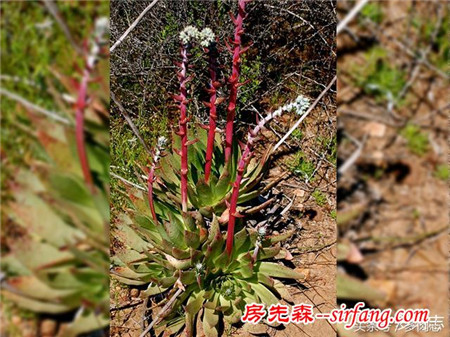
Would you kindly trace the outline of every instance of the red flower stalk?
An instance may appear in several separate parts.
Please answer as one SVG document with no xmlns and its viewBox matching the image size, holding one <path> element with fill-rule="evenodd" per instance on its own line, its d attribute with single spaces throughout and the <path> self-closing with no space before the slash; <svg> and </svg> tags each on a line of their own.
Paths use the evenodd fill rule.
<svg viewBox="0 0 450 337">
<path fill-rule="evenodd" d="M 211 44 L 208 48 L 209 60 L 209 65 L 210 83 L 208 91 L 210 95 L 210 100 L 207 104 L 210 110 L 209 119 L 208 133 L 206 154 L 205 173 L 205 181 L 208 182 L 210 177 L 214 145 L 216 126 L 217 114 L 216 109 L 217 89 L 220 85 L 217 81 L 217 58 L 215 45 Z"/>
<path fill-rule="evenodd" d="M 148 190 L 148 201 L 152 216 L 156 224 L 158 224 L 158 222 L 154 206 L 153 195 L 153 184 L 155 180 L 154 173 L 155 169 L 155 165 L 153 164 L 152 164 L 149 170 L 147 182 Z"/>
<path fill-rule="evenodd" d="M 86 64 L 82 74 L 82 78 L 78 88 L 78 94 L 77 101 L 75 105 L 76 113 L 76 138 L 77 150 L 84 178 L 92 193 L 95 193 L 95 190 L 88 159 L 87 157 L 84 133 L 84 113 L 88 103 L 87 87 L 91 79 L 91 75 L 94 69 L 99 56 L 101 53 L 101 47 L 104 42 L 104 35 L 108 28 L 108 20 L 105 18 L 101 18 L 96 21 L 94 35 L 91 42 L 91 48 L 89 52 L 86 56 Z"/>
<path fill-rule="evenodd" d="M 226 128 L 225 160 L 227 163 L 231 156 L 232 150 L 233 129 L 233 125 L 235 117 L 237 100 L 238 89 L 241 84 L 239 83 L 240 67 L 241 60 L 240 57 L 242 53 L 246 51 L 246 48 L 242 49 L 241 46 L 241 36 L 243 33 L 243 21 L 246 16 L 245 9 L 246 0 L 239 0 L 238 5 L 238 14 L 236 18 L 231 15 L 232 20 L 235 26 L 234 41 L 232 41 L 233 45 L 233 49 L 229 46 L 230 51 L 233 53 L 232 68 L 232 72 L 231 76 L 228 80 L 230 89 L 230 93 L 229 104 L 227 109 Z"/>
<path fill-rule="evenodd" d="M 85 145 L 84 130 L 84 112 L 87 105 L 87 86 L 89 81 L 90 75 L 90 69 L 88 64 L 83 72 L 83 76 L 80 85 L 79 84 L 78 96 L 76 104 L 76 138 L 77 150 L 84 178 L 85 181 L 91 190 L 91 193 L 95 191 L 92 177 L 87 156 L 86 151 Z"/>
<path fill-rule="evenodd" d="M 180 110 L 179 129 L 177 133 L 181 139 L 181 149 L 180 153 L 181 157 L 181 199 L 183 212 L 187 212 L 187 188 L 188 180 L 187 176 L 188 172 L 188 152 L 187 148 L 188 144 L 188 135 L 187 124 L 188 120 L 187 113 L 187 93 L 186 84 L 190 79 L 186 77 L 188 65 L 188 60 L 187 51 L 189 44 L 183 44 L 181 48 L 181 54 L 182 60 L 181 65 L 181 69 L 178 73 L 178 77 L 180 82 L 180 95 L 174 97 L 179 103 Z"/>
<path fill-rule="evenodd" d="M 274 118 L 280 116 L 285 109 L 285 106 L 268 115 L 257 123 L 257 125 L 253 129 L 249 131 L 246 145 L 244 146 L 243 153 L 238 163 L 236 179 L 233 184 L 232 194 L 230 199 L 229 208 L 229 217 L 227 231 L 226 250 L 229 256 L 231 256 L 233 244 L 235 223 L 236 219 L 239 215 L 236 210 L 237 208 L 237 203 L 239 195 L 239 191 L 245 168 L 252 155 L 251 151 L 254 143 L 257 139 L 257 134 L 261 131 L 265 124 L 272 120 Z"/>
<path fill-rule="evenodd" d="M 253 141 L 253 136 L 251 139 L 249 135 L 249 139 L 246 145 L 243 153 L 240 159 L 237 169 L 237 174 L 236 179 L 233 184 L 233 188 L 232 193 L 230 200 L 229 211 L 229 218 L 228 222 L 227 233 L 226 250 L 229 256 L 231 256 L 233 244 L 235 223 L 237 215 L 236 211 L 239 192 L 240 186 L 245 168 L 252 154 L 251 151 L 251 145 L 250 141 Z"/>
</svg>

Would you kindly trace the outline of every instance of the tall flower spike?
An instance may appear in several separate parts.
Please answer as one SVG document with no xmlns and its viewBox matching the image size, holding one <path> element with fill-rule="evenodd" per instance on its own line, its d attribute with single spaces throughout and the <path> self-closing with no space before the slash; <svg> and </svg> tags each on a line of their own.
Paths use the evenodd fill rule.
<svg viewBox="0 0 450 337">
<path fill-rule="evenodd" d="M 210 177 L 215 138 L 217 114 L 216 109 L 217 93 L 216 89 L 217 81 L 217 50 L 215 44 L 215 36 L 211 29 L 206 28 L 201 31 L 201 45 L 207 48 L 208 55 L 210 80 L 208 92 L 210 96 L 209 107 L 210 111 L 209 116 L 209 122 L 207 144 L 205 170 L 205 181 L 208 182 Z"/>
<path fill-rule="evenodd" d="M 305 110 L 304 106 L 309 106 L 309 100 L 300 95 L 297 98 L 294 103 L 287 104 L 284 106 L 269 114 L 258 122 L 256 126 L 248 132 L 247 142 L 243 150 L 243 153 L 239 161 L 237 169 L 237 175 L 233 185 L 232 193 L 229 205 L 229 216 L 227 232 L 226 250 L 229 256 L 231 256 L 233 244 L 235 223 L 238 214 L 236 212 L 240 186 L 243 176 L 245 168 L 252 155 L 251 151 L 259 133 L 263 128 L 265 124 L 278 117 L 285 111 L 290 111 L 294 108 L 297 112 Z"/>
<path fill-rule="evenodd" d="M 88 97 L 87 92 L 87 88 L 97 61 L 101 53 L 102 47 L 106 41 L 104 37 L 108 30 L 108 18 L 101 18 L 96 21 L 94 33 L 91 43 L 91 47 L 86 57 L 86 63 L 85 68 L 82 73 L 82 78 L 78 87 L 78 97 L 75 105 L 76 123 L 76 136 L 77 150 L 84 178 L 93 194 L 95 191 L 86 151 L 84 133 L 84 113 L 87 106 Z"/>
<path fill-rule="evenodd" d="M 247 0 L 239 0 L 238 5 L 238 14 L 236 18 L 232 17 L 235 28 L 234 38 L 232 50 L 233 50 L 232 73 L 228 81 L 229 82 L 230 92 L 229 104 L 227 109 L 226 128 L 225 160 L 227 163 L 230 158 L 232 151 L 233 125 L 235 117 L 239 84 L 240 67 L 241 59 L 241 36 L 243 33 L 243 21 L 246 15 L 245 10 L 245 5 Z"/>
<path fill-rule="evenodd" d="M 199 33 L 196 27 L 188 26 L 180 33 L 181 47 L 181 55 L 182 61 L 180 66 L 181 68 L 178 74 L 178 76 L 180 83 L 180 93 L 176 98 L 179 102 L 180 113 L 178 134 L 181 139 L 181 148 L 180 152 L 181 158 L 181 193 L 182 211 L 187 213 L 187 206 L 188 200 L 187 195 L 188 177 L 187 179 L 188 171 L 188 152 L 187 148 L 188 144 L 188 133 L 187 124 L 188 120 L 187 115 L 187 90 L 186 85 L 189 80 L 187 77 L 188 59 L 188 50 L 195 39 L 198 38 Z"/>
<path fill-rule="evenodd" d="M 152 216 L 157 225 L 158 222 L 154 206 L 153 195 L 153 184 L 155 180 L 155 170 L 158 163 L 161 157 L 163 151 L 167 144 L 167 139 L 164 137 L 159 137 L 155 148 L 152 162 L 149 170 L 147 182 L 148 188 L 148 201 Z"/>
</svg>

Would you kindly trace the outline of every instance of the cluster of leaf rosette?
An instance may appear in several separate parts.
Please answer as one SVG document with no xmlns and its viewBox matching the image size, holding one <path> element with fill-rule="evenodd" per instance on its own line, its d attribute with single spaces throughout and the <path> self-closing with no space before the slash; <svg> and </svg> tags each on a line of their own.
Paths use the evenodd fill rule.
<svg viewBox="0 0 450 337">
<path fill-rule="evenodd" d="M 38 140 L 35 145 L 39 153 L 28 158 L 29 167 L 18 169 L 10 187 L 13 200 L 6 203 L 5 208 L 11 223 L 7 227 L 6 245 L 8 250 L 2 258 L 1 265 L 4 276 L 2 283 L 2 295 L 24 309 L 39 313 L 56 314 L 74 313 L 73 319 L 59 328 L 58 336 L 71 337 L 103 328 L 109 324 L 109 268 L 110 264 L 108 232 L 110 220 L 109 211 L 109 130 L 105 119 L 109 115 L 101 102 L 109 99 L 103 91 L 99 91 L 89 97 L 93 104 L 87 107 L 87 82 L 91 74 L 86 73 L 86 86 L 73 86 L 79 79 L 59 75 L 59 82 L 70 96 L 77 97 L 77 108 L 83 120 L 82 136 L 80 140 L 80 123 L 73 115 L 73 103 L 61 104 L 60 108 L 67 113 L 59 122 L 30 111 L 30 120 Z M 106 19 L 99 19 L 95 27 L 105 32 Z M 89 165 L 89 182 L 84 174 L 83 161 Z M 80 147 L 83 147 L 84 158 L 79 157 Z M 92 53 L 87 55 L 93 66 Z M 84 141 L 88 136 L 90 141 Z"/>
<path fill-rule="evenodd" d="M 149 285 L 144 293 L 148 296 L 164 295 L 170 297 L 179 286 L 184 290 L 160 323 L 156 326 L 156 330 L 176 334 L 184 327 L 188 335 L 192 335 L 197 325 L 197 320 L 201 320 L 204 333 L 208 336 L 219 336 L 219 323 L 222 319 L 231 324 L 238 323 L 246 304 L 254 303 L 275 304 L 282 297 L 289 300 L 288 289 L 276 278 L 301 279 L 301 274 L 281 264 L 269 260 L 283 255 L 280 242 L 293 235 L 291 231 L 278 235 L 267 235 L 265 228 L 252 228 L 246 225 L 242 216 L 234 235 L 234 242 L 231 255 L 225 250 L 226 234 L 220 227 L 228 222 L 227 207 L 236 173 L 237 159 L 241 153 L 235 146 L 234 157 L 226 166 L 223 160 L 223 149 L 220 143 L 220 136 L 216 136 L 214 163 L 209 183 L 205 182 L 204 171 L 207 132 L 202 128 L 196 128 L 198 141 L 190 147 L 189 188 L 189 212 L 183 212 L 181 208 L 180 185 L 180 157 L 175 153 L 167 154 L 161 159 L 158 179 L 154 187 L 154 206 L 157 218 L 152 217 L 145 191 L 135 188 L 129 188 L 130 201 L 128 211 L 118 219 L 113 235 L 121 243 L 113 258 L 113 276 L 121 282 L 131 285 Z M 237 209 L 244 214 L 246 203 L 262 194 L 261 182 L 268 163 L 267 156 L 259 159 L 254 158 L 247 167 L 238 201 L 241 206 Z"/>
<path fill-rule="evenodd" d="M 76 317 L 65 329 L 64 336 L 73 336 L 100 328 L 108 324 L 108 316 L 109 302 L 108 297 L 109 281 L 107 276 L 109 268 L 109 258 L 108 241 L 106 235 L 109 222 L 108 175 L 108 147 L 97 144 L 90 144 L 87 149 L 94 175 L 98 180 L 94 194 L 85 182 L 78 161 L 73 160 L 75 137 L 74 130 L 44 119 L 35 119 L 34 124 L 39 131 L 40 142 L 49 161 L 45 162 L 33 161 L 31 170 L 20 169 L 11 189 L 15 200 L 6 206 L 10 218 L 18 227 L 17 234 L 8 236 L 7 245 L 11 251 L 2 258 L 2 269 L 8 276 L 3 285 L 3 295 L 23 308 L 37 312 L 57 314 L 78 310 Z M 104 140 L 109 135 L 105 131 Z"/>
</svg>

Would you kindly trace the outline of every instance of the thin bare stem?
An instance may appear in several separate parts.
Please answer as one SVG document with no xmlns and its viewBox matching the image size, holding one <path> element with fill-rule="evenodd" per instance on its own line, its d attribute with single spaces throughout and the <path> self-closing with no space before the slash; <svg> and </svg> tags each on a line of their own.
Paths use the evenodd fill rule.
<svg viewBox="0 0 450 337">
<path fill-rule="evenodd" d="M 140 21 L 145 15 L 158 1 L 159 0 L 154 0 L 153 2 L 148 5 L 136 19 L 124 33 L 113 45 L 110 49 L 110 52 L 113 52 L 123 41 L 128 35 L 137 25 Z"/>
<path fill-rule="evenodd" d="M 172 305 L 178 297 L 183 291 L 183 290 L 179 288 L 175 294 L 173 296 L 166 304 L 156 316 L 143 332 L 139 337 L 145 337 L 145 336 L 153 327 L 159 320 L 164 313 L 168 310 L 169 310 Z"/>
<path fill-rule="evenodd" d="M 67 25 L 63 19 L 54 0 L 44 0 L 44 4 L 47 9 L 49 12 L 54 18 L 62 30 L 67 39 L 72 46 L 76 51 L 79 55 L 83 53 L 83 51 L 73 38 Z"/>
<path fill-rule="evenodd" d="M 119 100 L 118 100 L 113 92 L 110 93 L 111 98 L 117 106 L 128 124 L 132 130 L 132 131 L 138 139 L 148 154 L 152 155 L 152 151 L 151 150 L 145 142 L 139 132 L 138 129 L 132 120 L 129 114 L 125 108 L 123 106 Z"/>
<path fill-rule="evenodd" d="M 367 4 L 369 0 L 360 0 L 350 11 L 345 18 L 341 20 L 337 26 L 336 33 L 338 34 L 342 32 L 350 21 L 358 14 L 363 7 Z"/>
<path fill-rule="evenodd" d="M 70 125 L 71 123 L 69 120 L 61 116 L 56 112 L 45 109 L 30 102 L 24 98 L 3 88 L 0 88 L 0 95 L 3 95 L 17 102 L 27 108 L 34 111 L 41 113 L 46 116 L 64 124 Z"/>
<path fill-rule="evenodd" d="M 110 171 L 110 175 L 115 178 L 120 180 L 124 183 L 128 185 L 132 186 L 143 191 L 147 190 L 144 187 L 134 183 L 126 179 L 115 173 L 111 172 Z"/>
</svg>

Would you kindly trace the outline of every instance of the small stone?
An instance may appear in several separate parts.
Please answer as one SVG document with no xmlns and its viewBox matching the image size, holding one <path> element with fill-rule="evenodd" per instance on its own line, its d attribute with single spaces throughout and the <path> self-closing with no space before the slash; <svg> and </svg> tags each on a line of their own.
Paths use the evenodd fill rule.
<svg viewBox="0 0 450 337">
<path fill-rule="evenodd" d="M 13 317 L 12 315 L 11 322 L 15 325 L 17 325 L 21 323 L 21 317 L 16 315 L 14 315 Z"/>
<path fill-rule="evenodd" d="M 364 259 L 364 258 L 361 252 L 357 246 L 355 244 L 351 243 L 350 244 L 349 248 L 350 247 L 347 257 L 346 258 L 348 263 L 355 264 L 361 263 Z"/>
<path fill-rule="evenodd" d="M 384 136 L 386 132 L 386 125 L 384 124 L 379 123 L 375 122 L 370 122 L 365 125 L 364 130 L 366 133 L 373 137 L 377 137 L 380 138 Z"/>
<path fill-rule="evenodd" d="M 303 198 L 305 195 L 305 191 L 301 189 L 297 188 L 299 189 L 295 189 L 294 192 L 293 192 L 296 197 Z"/>
<path fill-rule="evenodd" d="M 134 289 L 136 288 L 132 289 L 131 290 L 130 294 L 132 298 L 136 298 L 139 297 L 139 293 L 140 293 L 139 289 Z"/>
<path fill-rule="evenodd" d="M 57 323 L 56 321 L 50 319 L 46 319 L 41 322 L 40 332 L 42 337 L 47 337 L 54 336 L 56 335 Z"/>
</svg>

